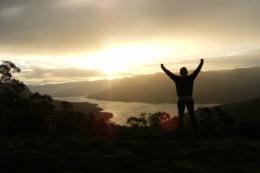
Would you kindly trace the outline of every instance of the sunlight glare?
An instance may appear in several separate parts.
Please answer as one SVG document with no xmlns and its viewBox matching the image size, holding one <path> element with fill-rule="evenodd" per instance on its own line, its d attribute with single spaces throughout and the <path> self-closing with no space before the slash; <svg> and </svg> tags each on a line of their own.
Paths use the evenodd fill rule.
<svg viewBox="0 0 260 173">
<path fill-rule="evenodd" d="M 128 45 L 109 48 L 99 52 L 92 54 L 88 59 L 88 63 L 92 63 L 92 66 L 109 75 L 115 75 L 121 73 L 131 73 L 130 69 L 136 68 L 136 67 L 160 61 L 163 58 L 169 56 L 173 54 L 176 56 L 180 56 L 184 53 L 180 46 L 172 45 L 160 44 L 148 43 L 150 44 L 136 45 Z"/>
</svg>

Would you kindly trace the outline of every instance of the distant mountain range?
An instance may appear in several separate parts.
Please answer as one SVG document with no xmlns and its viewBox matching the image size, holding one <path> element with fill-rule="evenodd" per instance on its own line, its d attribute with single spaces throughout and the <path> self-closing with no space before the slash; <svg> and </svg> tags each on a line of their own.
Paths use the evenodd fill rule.
<svg viewBox="0 0 260 173">
<path fill-rule="evenodd" d="M 175 103 L 177 99 L 174 83 L 163 73 L 156 73 L 158 74 L 142 75 L 121 79 L 83 82 L 44 85 L 38 86 L 30 86 L 31 91 L 36 92 L 37 91 L 44 94 L 49 94 L 55 97 L 87 96 L 90 98 L 101 100 L 133 102 L 167 103 Z M 244 68 L 231 70 L 211 71 L 201 72 L 196 81 L 195 80 L 194 95 L 197 103 L 225 103 L 248 99 L 256 97 L 260 92 L 260 67 L 252 67 L 250 68 Z"/>
<path fill-rule="evenodd" d="M 110 82 L 112 81 L 106 80 L 101 80 L 99 81 L 88 81 L 76 82 L 66 83 L 56 84 L 36 85 L 28 85 L 31 91 L 33 92 L 37 92 L 50 95 L 54 97 L 64 97 L 83 96 L 92 95 L 103 91 L 108 89 L 114 86 L 118 82 L 117 80 Z"/>
<path fill-rule="evenodd" d="M 260 93 L 260 67 L 255 67 L 251 68 L 247 68 L 231 70 L 213 71 L 201 72 L 196 81 L 195 80 L 194 95 L 197 103 L 226 103 L 241 100 L 253 98 Z M 173 103 L 177 100 L 175 88 L 175 84 L 163 73 L 158 73 L 158 74 L 138 76 L 123 79 L 116 85 L 105 91 L 89 96 L 89 98 L 97 99 L 102 100 L 133 102 L 151 102 L 156 103 L 169 102 Z"/>
</svg>

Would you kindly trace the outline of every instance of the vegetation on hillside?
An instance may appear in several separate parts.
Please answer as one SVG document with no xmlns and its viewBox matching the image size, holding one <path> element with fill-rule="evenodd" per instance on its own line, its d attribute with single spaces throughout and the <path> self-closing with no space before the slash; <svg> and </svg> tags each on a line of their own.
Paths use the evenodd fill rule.
<svg viewBox="0 0 260 173">
<path fill-rule="evenodd" d="M 33 134 L 60 133 L 71 133 L 77 131 L 83 131 L 87 129 L 90 125 L 95 122 L 92 114 L 85 114 L 81 112 L 77 112 L 73 110 L 73 105 L 68 102 L 59 102 L 59 104 L 53 101 L 52 97 L 48 95 L 42 95 L 38 93 L 32 93 L 28 92 L 26 85 L 19 81 L 13 78 L 13 73 L 19 73 L 21 70 L 13 63 L 9 61 L 3 61 L 0 67 L 0 73 L 1 77 L 0 82 L 0 93 L 1 97 L 0 102 L 0 133 L 3 134 Z"/>
</svg>

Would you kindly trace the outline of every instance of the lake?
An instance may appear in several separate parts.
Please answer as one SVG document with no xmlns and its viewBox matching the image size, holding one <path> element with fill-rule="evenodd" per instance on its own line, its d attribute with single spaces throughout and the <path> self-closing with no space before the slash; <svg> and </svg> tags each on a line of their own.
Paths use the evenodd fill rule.
<svg viewBox="0 0 260 173">
<path fill-rule="evenodd" d="M 171 116 L 177 116 L 178 113 L 177 108 L 177 104 L 164 103 L 158 104 L 145 103 L 137 102 L 125 102 L 107 101 L 103 101 L 85 98 L 84 96 L 80 97 L 57 97 L 54 99 L 59 100 L 60 100 L 72 102 L 87 102 L 96 104 L 101 108 L 103 109 L 103 112 L 109 112 L 113 113 L 114 117 L 113 115 L 112 121 L 117 123 L 120 124 L 125 124 L 126 121 L 128 117 L 133 116 L 137 116 L 141 114 L 142 113 L 152 113 L 160 111 L 170 113 Z M 195 108 L 208 106 L 212 106 L 212 104 L 195 104 Z"/>
</svg>

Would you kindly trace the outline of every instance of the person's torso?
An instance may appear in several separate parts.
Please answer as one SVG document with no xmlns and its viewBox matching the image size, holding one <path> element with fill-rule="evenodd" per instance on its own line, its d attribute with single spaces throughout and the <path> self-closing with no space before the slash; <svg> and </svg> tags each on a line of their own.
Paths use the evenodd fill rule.
<svg viewBox="0 0 260 173">
<path fill-rule="evenodd" d="M 178 96 L 192 96 L 193 92 L 193 85 L 194 81 L 191 77 L 187 76 L 188 77 L 179 77 L 178 80 L 175 81 L 177 93 Z"/>
</svg>

